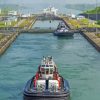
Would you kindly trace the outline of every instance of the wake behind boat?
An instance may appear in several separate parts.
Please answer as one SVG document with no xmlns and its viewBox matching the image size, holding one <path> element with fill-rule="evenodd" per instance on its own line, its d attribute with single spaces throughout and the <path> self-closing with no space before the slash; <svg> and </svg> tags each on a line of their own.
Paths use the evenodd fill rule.
<svg viewBox="0 0 100 100">
<path fill-rule="evenodd" d="M 62 22 L 60 22 L 57 28 L 53 34 L 56 36 L 73 36 L 74 34 L 74 32 L 72 30 L 68 29 L 66 25 Z"/>
<path fill-rule="evenodd" d="M 58 72 L 57 66 L 56 66 L 55 62 L 54 62 L 52 57 L 43 57 L 43 61 L 42 59 L 40 66 L 39 64 L 38 70 L 36 74 L 33 78 L 28 81 L 24 89 L 24 100 L 44 100 L 44 98 L 48 100 L 51 98 L 54 100 L 58 99 L 59 100 L 69 100 L 70 96 L 69 87 L 68 81 L 63 78 Z"/>
</svg>

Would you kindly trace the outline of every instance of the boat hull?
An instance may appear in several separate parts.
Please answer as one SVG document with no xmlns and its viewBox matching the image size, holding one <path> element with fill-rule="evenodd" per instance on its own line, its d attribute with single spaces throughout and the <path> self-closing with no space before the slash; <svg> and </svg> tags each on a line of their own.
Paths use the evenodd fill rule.
<svg viewBox="0 0 100 100">
<path fill-rule="evenodd" d="M 27 83 L 25 88 L 24 89 L 24 94 L 23 92 L 24 96 L 23 95 L 24 100 L 44 100 L 45 97 L 45 100 L 51 100 L 49 99 L 58 100 L 56 99 L 61 100 L 69 100 L 70 98 L 69 85 L 67 81 L 68 80 L 64 80 L 64 88 L 63 92 L 62 90 L 59 92 L 48 92 L 50 91 L 41 92 L 31 91 L 30 88 L 31 81 L 30 79 Z"/>
<path fill-rule="evenodd" d="M 54 98 L 48 97 L 36 97 L 24 96 L 23 99 L 26 100 L 52 100 L 50 99 L 55 100 L 70 100 L 70 96 L 57 98 L 52 97 Z"/>
<path fill-rule="evenodd" d="M 67 37 L 72 36 L 74 35 L 74 32 L 54 32 L 53 34 L 56 36 L 69 36 Z"/>
</svg>

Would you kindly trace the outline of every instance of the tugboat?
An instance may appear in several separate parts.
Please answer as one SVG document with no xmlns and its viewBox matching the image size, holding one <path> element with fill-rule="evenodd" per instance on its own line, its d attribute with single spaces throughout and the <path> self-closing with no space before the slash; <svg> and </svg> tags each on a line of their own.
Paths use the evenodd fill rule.
<svg viewBox="0 0 100 100">
<path fill-rule="evenodd" d="M 69 100 L 70 98 L 70 94 L 68 81 L 63 78 L 58 72 L 57 66 L 56 65 L 51 56 L 47 56 L 49 57 L 43 57 L 43 61 L 42 59 L 40 66 L 39 64 L 38 70 L 35 76 L 30 79 L 27 83 L 24 89 L 24 93 L 23 91 L 24 96 L 24 100 L 51 100 L 49 99 L 56 100 Z"/>
<path fill-rule="evenodd" d="M 57 28 L 54 32 L 53 34 L 56 36 L 73 36 L 74 35 L 74 31 L 71 30 L 67 28 L 67 26 L 62 22 L 60 22 Z"/>
</svg>

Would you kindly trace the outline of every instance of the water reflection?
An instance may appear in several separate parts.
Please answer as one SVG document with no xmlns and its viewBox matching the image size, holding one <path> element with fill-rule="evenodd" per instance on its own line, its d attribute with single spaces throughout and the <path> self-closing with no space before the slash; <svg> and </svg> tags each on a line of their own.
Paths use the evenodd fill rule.
<svg viewBox="0 0 100 100">
<path fill-rule="evenodd" d="M 61 40 L 66 39 L 74 39 L 74 36 L 66 37 L 67 36 L 63 36 L 59 37 L 58 35 L 57 39 Z"/>
<path fill-rule="evenodd" d="M 43 97 L 45 98 L 41 97 L 36 97 L 38 98 L 34 97 L 35 98 L 31 97 L 26 97 L 28 98 L 23 97 L 23 100 L 52 100 L 50 99 L 55 100 L 71 100 L 70 97 L 57 98 L 54 98 L 46 97 L 47 98 Z"/>
</svg>

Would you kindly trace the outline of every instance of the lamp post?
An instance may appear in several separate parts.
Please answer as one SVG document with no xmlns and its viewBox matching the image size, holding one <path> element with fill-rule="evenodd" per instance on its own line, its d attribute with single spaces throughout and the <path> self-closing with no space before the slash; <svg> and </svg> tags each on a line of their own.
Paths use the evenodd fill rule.
<svg viewBox="0 0 100 100">
<path fill-rule="evenodd" d="M 96 22 L 97 24 L 98 16 L 97 13 L 98 15 L 97 8 L 97 0 L 96 1 Z M 96 27 L 96 35 L 97 33 L 97 25 Z"/>
</svg>

